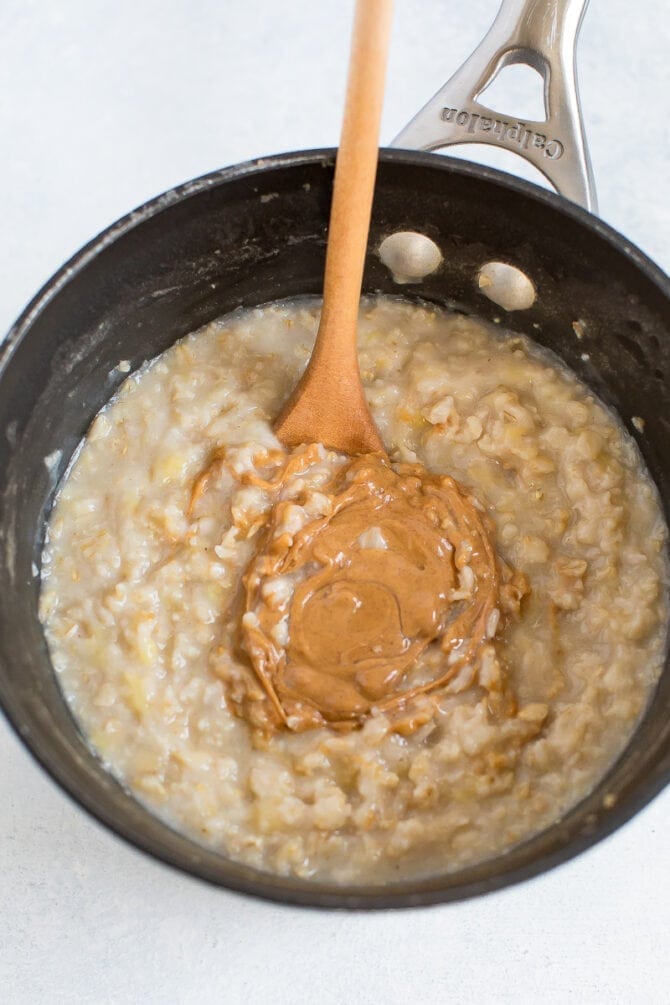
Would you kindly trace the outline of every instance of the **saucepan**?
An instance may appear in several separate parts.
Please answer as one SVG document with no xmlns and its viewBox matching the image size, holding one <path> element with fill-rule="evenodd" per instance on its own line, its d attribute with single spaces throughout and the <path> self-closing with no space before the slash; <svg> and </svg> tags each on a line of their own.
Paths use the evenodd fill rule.
<svg viewBox="0 0 670 1005">
<path fill-rule="evenodd" d="M 327 907 L 392 907 L 452 901 L 507 885 L 561 863 L 612 832 L 648 802 L 670 780 L 670 670 L 667 664 L 653 701 L 625 751 L 593 793 L 549 829 L 498 858 L 460 871 L 381 887 L 344 887 L 267 875 L 229 860 L 177 833 L 149 813 L 115 781 L 85 743 L 58 688 L 37 614 L 44 527 L 58 482 L 92 419 L 124 377 L 115 366 L 122 358 L 135 369 L 192 330 L 236 308 L 320 291 L 335 151 L 321 150 L 268 157 L 218 171 L 174 188 L 115 223 L 71 259 L 34 298 L 7 336 L 0 365 L 0 700 L 11 725 L 44 768 L 83 807 L 118 834 L 158 859 L 224 887 L 286 902 Z M 381 155 L 363 291 L 417 297 L 523 331 L 558 354 L 619 415 L 637 442 L 670 515 L 670 282 L 633 244 L 595 217 L 595 198 L 576 90 L 574 48 L 586 0 L 507 0 L 480 48 Z M 501 68 L 513 62 L 530 64 L 545 77 L 546 122 L 529 122 L 506 117 L 483 104 L 482 90 Z M 412 232 L 434 240 L 442 255 L 442 266 L 419 282 L 399 288 L 377 252 L 383 239 L 398 232 Z M 428 152 L 449 144 L 478 141 L 513 150 L 539 168 L 562 194 L 554 194 L 500 172 Z M 486 263 L 511 265 L 530 280 L 537 296 L 517 305 L 513 288 L 494 302 L 477 278 Z"/>
</svg>

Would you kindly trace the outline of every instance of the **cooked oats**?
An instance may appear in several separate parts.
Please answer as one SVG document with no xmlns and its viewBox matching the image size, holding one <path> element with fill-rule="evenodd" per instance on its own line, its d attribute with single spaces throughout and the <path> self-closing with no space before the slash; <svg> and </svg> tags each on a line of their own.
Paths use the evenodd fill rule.
<svg viewBox="0 0 670 1005">
<path fill-rule="evenodd" d="M 652 693 L 661 670 L 667 622 L 666 530 L 656 491 L 631 438 L 587 388 L 557 362 L 523 338 L 458 315 L 389 298 L 364 301 L 360 324 L 360 363 L 371 407 L 393 462 L 423 463 L 430 472 L 450 474 L 475 496 L 493 522 L 499 557 L 526 577 L 530 591 L 475 670 L 461 670 L 438 695 L 420 695 L 412 707 L 412 729 L 398 733 L 387 714 L 373 710 L 360 728 L 341 734 L 326 727 L 265 735 L 239 713 L 251 688 L 260 687 L 239 643 L 238 608 L 241 581 L 273 501 L 262 486 L 245 485 L 243 476 L 280 448 L 270 425 L 308 359 L 318 320 L 318 302 L 300 301 L 235 313 L 188 337 L 128 379 L 95 421 L 57 497 L 43 557 L 41 615 L 56 673 L 77 720 L 107 767 L 145 804 L 168 823 L 233 858 L 276 874 L 370 883 L 450 871 L 497 854 L 552 823 L 592 789 L 627 743 Z M 290 488 L 296 501 L 287 511 L 287 534 L 328 504 L 319 489 L 344 458 L 325 450 Z M 194 487 L 218 450 L 226 455 L 191 506 Z M 515 705 L 503 709 L 491 699 L 504 673 Z M 286 582 L 268 582 L 266 598 L 281 598 Z M 276 642 L 285 646 L 290 626 L 278 620 Z"/>
</svg>

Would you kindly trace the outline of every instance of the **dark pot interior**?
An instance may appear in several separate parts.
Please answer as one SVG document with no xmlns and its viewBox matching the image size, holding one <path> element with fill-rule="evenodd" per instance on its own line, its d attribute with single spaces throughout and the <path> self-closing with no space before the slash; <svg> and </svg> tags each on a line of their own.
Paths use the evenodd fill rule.
<svg viewBox="0 0 670 1005">
<path fill-rule="evenodd" d="M 269 876 L 229 861 L 170 830 L 124 792 L 87 748 L 65 704 L 51 668 L 36 611 L 43 530 L 56 485 L 91 420 L 124 377 L 114 369 L 121 358 L 130 359 L 133 369 L 200 325 L 239 306 L 320 291 L 334 156 L 327 151 L 276 157 L 225 170 L 178 188 L 123 219 L 81 252 L 41 291 L 8 336 L 0 366 L 0 699 L 13 726 L 48 772 L 89 811 L 124 837 L 162 860 L 223 886 L 288 902 L 337 907 L 406 906 L 458 899 L 506 885 L 563 861 L 613 830 L 653 797 L 670 778 L 670 676 L 667 665 L 654 701 L 627 750 L 595 792 L 554 827 L 494 861 L 430 880 L 372 888 L 342 888 Z M 551 348 L 619 414 L 637 441 L 662 495 L 667 518 L 670 490 L 670 283 L 629 243 L 583 211 L 550 194 L 490 170 L 432 155 L 387 151 L 382 153 L 364 286 L 366 292 L 404 293 L 501 321 Z M 418 230 L 436 240 L 445 258 L 438 271 L 416 286 L 398 288 L 375 253 L 382 238 L 397 230 Z M 509 316 L 482 295 L 475 279 L 480 266 L 491 259 L 519 265 L 534 281 L 539 294 L 533 308 Z M 643 437 L 629 422 L 634 415 L 646 422 Z M 581 320 L 585 338 L 578 340 L 572 327 Z M 616 798 L 610 809 L 602 804 L 606 791 Z M 60 450 L 50 471 L 43 459 Z"/>
</svg>

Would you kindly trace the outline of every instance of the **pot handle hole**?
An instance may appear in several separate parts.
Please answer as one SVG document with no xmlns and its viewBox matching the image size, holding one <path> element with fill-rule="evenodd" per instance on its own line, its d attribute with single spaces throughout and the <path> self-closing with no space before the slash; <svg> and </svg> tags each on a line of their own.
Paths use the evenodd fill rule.
<svg viewBox="0 0 670 1005">
<path fill-rule="evenodd" d="M 595 185 L 583 126 L 575 64 L 576 43 L 588 0 L 503 0 L 495 21 L 480 44 L 466 61 L 396 137 L 390 146 L 410 149 L 435 150 L 456 144 L 479 143 L 501 147 L 525 159 L 541 172 L 560 194 L 593 212 L 597 212 Z M 496 112 L 479 99 L 503 68 L 514 64 L 524 64 L 536 70 L 543 79 L 545 119 L 541 121 L 522 120 Z"/>
</svg>

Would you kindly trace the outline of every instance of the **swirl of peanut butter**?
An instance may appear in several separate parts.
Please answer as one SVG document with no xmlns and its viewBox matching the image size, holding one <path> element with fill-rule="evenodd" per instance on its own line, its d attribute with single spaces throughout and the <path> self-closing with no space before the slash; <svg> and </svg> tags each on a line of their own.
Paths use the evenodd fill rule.
<svg viewBox="0 0 670 1005">
<path fill-rule="evenodd" d="M 482 646 L 489 645 L 501 621 L 501 576 L 508 581 L 510 570 L 496 560 L 489 522 L 477 502 L 450 476 L 430 474 L 419 464 L 393 465 L 381 455 L 364 455 L 345 461 L 319 489 L 320 510 L 292 526 L 297 500 L 276 500 L 243 580 L 246 611 L 242 619 L 242 643 L 279 723 L 298 731 L 326 724 L 341 728 L 356 726 L 374 709 L 394 711 L 414 696 L 444 687 L 465 665 L 475 666 Z M 436 647 L 439 659 L 420 660 L 428 646 Z M 282 475 L 264 486 L 280 493 Z M 295 473 L 296 458 L 286 464 L 285 472 Z M 302 454 L 299 466 L 309 463 Z"/>
</svg>

